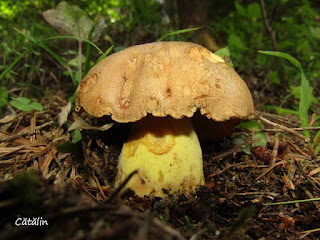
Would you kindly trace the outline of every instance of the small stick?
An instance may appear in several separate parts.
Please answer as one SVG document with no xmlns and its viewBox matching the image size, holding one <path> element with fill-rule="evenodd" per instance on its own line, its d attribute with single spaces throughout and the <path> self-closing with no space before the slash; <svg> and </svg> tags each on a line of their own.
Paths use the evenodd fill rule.
<svg viewBox="0 0 320 240">
<path fill-rule="evenodd" d="M 95 175 L 95 180 L 97 184 L 99 190 L 104 200 L 105 198 L 106 200 L 106 195 L 105 195 L 103 190 L 101 186 L 97 177 Z"/>
<path fill-rule="evenodd" d="M 30 129 L 26 131 L 21 131 L 16 134 L 12 135 L 8 137 L 2 138 L 0 138 L 0 142 L 8 141 L 19 137 L 40 129 L 45 127 L 53 123 L 54 121 L 52 120 L 48 122 L 47 122 L 32 129 Z"/>
<path fill-rule="evenodd" d="M 237 145 L 233 148 L 216 156 L 214 156 L 209 160 L 209 164 L 213 164 L 211 162 L 215 160 L 223 159 L 225 157 L 235 152 L 241 148 L 241 147 L 250 143 L 250 138 L 247 138 L 245 141 Z"/>
<path fill-rule="evenodd" d="M 317 191 L 320 191 L 320 190 L 313 181 L 310 180 L 311 177 L 306 174 L 302 169 L 300 166 L 299 162 L 295 159 L 294 160 L 295 164 L 297 167 L 297 168 L 304 177 L 308 183 L 309 182 Z"/>
<path fill-rule="evenodd" d="M 295 124 L 299 125 L 299 121 L 295 118 L 288 118 L 288 116 L 283 116 L 271 113 L 263 112 L 256 110 L 257 115 L 260 115 L 268 117 L 275 119 L 277 119 L 279 121 L 284 122 L 288 124 L 294 125 Z"/>
<path fill-rule="evenodd" d="M 320 129 L 319 125 L 318 127 L 308 127 L 292 128 L 287 128 L 292 130 L 294 131 L 298 131 L 313 130 L 320 130 Z M 267 132 L 282 132 L 286 130 L 283 129 L 256 129 L 256 131 L 262 132 L 260 131 Z"/>
<path fill-rule="evenodd" d="M 317 119 L 317 116 L 314 112 L 311 117 L 310 121 L 308 125 L 310 127 L 312 127 L 314 123 L 315 123 Z"/>
<path fill-rule="evenodd" d="M 276 128 L 278 128 L 288 132 L 298 137 L 308 143 L 309 141 L 310 140 L 303 135 L 289 128 L 284 126 L 277 123 L 275 123 L 261 116 L 259 116 L 259 119 L 272 126 Z"/>
<path fill-rule="evenodd" d="M 271 39 L 273 50 L 279 52 L 279 49 L 277 44 L 275 31 L 272 28 L 269 23 L 267 18 L 267 14 L 264 0 L 260 0 L 260 6 L 264 23 L 265 27 L 269 34 Z M 284 71 L 279 59 L 278 57 L 276 60 L 276 61 L 278 65 L 278 75 L 281 81 L 283 82 L 284 80 Z"/>
<path fill-rule="evenodd" d="M 110 203 L 121 191 L 133 176 L 138 173 L 138 170 L 136 170 L 132 172 L 121 184 L 112 194 L 105 202 L 108 203 Z"/>
<path fill-rule="evenodd" d="M 303 232 L 302 231 L 303 235 L 299 237 L 301 238 L 299 239 L 302 239 L 306 237 L 308 235 L 312 233 L 319 232 L 320 232 L 320 228 L 316 228 L 318 229 L 307 230 Z"/>
</svg>

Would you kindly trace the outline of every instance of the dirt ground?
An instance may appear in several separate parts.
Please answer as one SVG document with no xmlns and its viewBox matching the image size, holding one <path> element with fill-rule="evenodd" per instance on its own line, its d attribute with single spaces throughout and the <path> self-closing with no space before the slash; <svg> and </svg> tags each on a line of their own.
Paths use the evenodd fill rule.
<svg viewBox="0 0 320 240">
<path fill-rule="evenodd" d="M 0 206 L 1 210 L 0 225 L 0 239 L 132 239 L 136 240 L 153 239 L 293 239 L 320 239 L 320 201 L 313 201 L 287 204 L 271 205 L 266 204 L 320 197 L 320 157 L 312 155 L 312 150 L 302 137 L 297 118 L 258 111 L 256 119 L 264 124 L 269 144 L 265 147 L 254 147 L 251 154 L 244 153 L 241 149 L 244 145 L 253 145 L 252 132 L 237 129 L 234 136 L 244 136 L 245 144 L 235 145 L 230 137 L 216 143 L 203 145 L 204 168 L 206 184 L 198 189 L 194 194 L 186 194 L 164 198 L 138 198 L 131 190 L 114 189 L 113 182 L 117 171 L 116 166 L 121 147 L 126 138 L 129 126 L 115 125 L 107 131 L 82 130 L 82 141 L 75 146 L 73 153 L 62 153 L 57 151 L 56 146 L 68 141 L 70 137 L 65 128 L 60 128 L 57 122 L 61 108 L 67 104 L 68 95 L 61 86 L 48 92 L 41 102 L 45 107 L 43 112 L 19 113 L 1 120 L 0 144 Z M 48 226 L 15 226 L 15 222 L 18 217 L 41 217 L 49 222 Z M 269 89 L 260 89 L 249 84 L 255 99 L 256 110 L 267 101 L 278 102 L 276 97 L 268 99 L 260 93 L 268 94 Z M 82 111 L 77 114 L 93 126 L 100 126 L 109 120 L 91 118 Z M 71 114 L 69 118 L 70 123 L 75 122 L 75 116 Z"/>
</svg>

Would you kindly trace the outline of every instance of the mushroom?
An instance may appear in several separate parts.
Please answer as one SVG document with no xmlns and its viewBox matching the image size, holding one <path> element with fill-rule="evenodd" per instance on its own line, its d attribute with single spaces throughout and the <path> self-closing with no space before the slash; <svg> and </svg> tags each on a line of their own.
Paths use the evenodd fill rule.
<svg viewBox="0 0 320 240">
<path fill-rule="evenodd" d="M 86 112 L 95 117 L 110 115 L 113 120 L 120 123 L 133 122 L 129 138 L 124 144 L 118 162 L 118 171 L 115 182 L 117 187 L 131 172 L 137 169 L 138 173 L 128 182 L 127 187 L 133 189 L 138 196 L 164 196 L 168 193 L 172 194 L 185 191 L 191 192 L 205 183 L 204 178 L 201 147 L 191 119 L 198 109 L 205 120 L 195 121 L 196 127 L 206 138 L 211 136 L 215 140 L 231 133 L 235 125 L 244 119 L 250 119 L 254 114 L 254 107 L 251 94 L 246 84 L 236 72 L 221 58 L 200 45 L 186 42 L 160 42 L 133 46 L 111 55 L 93 67 L 80 84 L 77 91 L 77 108 L 83 107 Z M 213 123 L 207 128 L 203 128 L 203 123 Z M 215 137 L 215 131 L 220 135 Z"/>
</svg>

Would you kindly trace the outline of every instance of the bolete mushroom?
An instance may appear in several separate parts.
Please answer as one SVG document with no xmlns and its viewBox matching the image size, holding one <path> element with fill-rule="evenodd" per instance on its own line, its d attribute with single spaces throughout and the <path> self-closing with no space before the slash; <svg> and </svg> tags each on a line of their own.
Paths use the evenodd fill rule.
<svg viewBox="0 0 320 240">
<path fill-rule="evenodd" d="M 221 58 L 200 45 L 186 42 L 160 42 L 133 46 L 111 55 L 93 67 L 78 87 L 77 94 L 77 105 L 84 108 L 91 115 L 97 117 L 108 115 L 115 121 L 121 123 L 133 122 L 130 136 L 123 146 L 118 162 L 118 173 L 116 177 L 116 186 L 120 183 L 133 171 L 137 169 L 138 173 L 126 184 L 140 196 L 163 196 L 167 193 L 175 193 L 183 191 L 193 191 L 200 185 L 204 184 L 202 152 L 198 138 L 190 119 L 197 110 L 211 122 L 220 122 L 216 128 L 207 128 L 219 130 L 219 136 L 224 128 L 231 128 L 231 132 L 236 124 L 241 120 L 251 118 L 254 113 L 254 107 L 251 95 L 246 84 L 236 72 Z M 209 135 L 215 135 L 214 131 Z"/>
</svg>

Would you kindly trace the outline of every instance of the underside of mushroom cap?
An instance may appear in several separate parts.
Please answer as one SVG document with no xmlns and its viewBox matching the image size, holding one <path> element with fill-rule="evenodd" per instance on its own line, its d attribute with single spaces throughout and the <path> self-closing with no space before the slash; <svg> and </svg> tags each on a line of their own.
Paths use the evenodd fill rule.
<svg viewBox="0 0 320 240">
<path fill-rule="evenodd" d="M 197 110 L 208 118 L 217 121 L 223 121 L 231 119 L 247 119 L 252 117 L 254 113 L 254 107 L 251 94 L 246 84 L 236 72 L 221 58 L 200 45 L 186 42 L 160 42 L 133 46 L 109 56 L 93 67 L 80 84 L 77 91 L 77 105 L 84 108 L 91 116 L 100 117 L 106 115 L 111 115 L 112 119 L 118 122 L 134 122 L 144 117 L 148 114 L 158 117 L 170 116 L 177 119 L 184 117 L 192 117 Z"/>
</svg>

